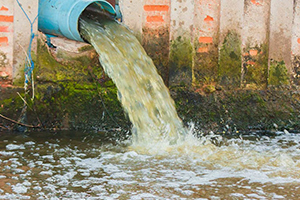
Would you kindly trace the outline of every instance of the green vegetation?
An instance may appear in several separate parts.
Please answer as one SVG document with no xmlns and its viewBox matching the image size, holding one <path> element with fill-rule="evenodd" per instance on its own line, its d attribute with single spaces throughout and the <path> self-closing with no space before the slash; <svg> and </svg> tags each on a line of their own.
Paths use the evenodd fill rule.
<svg viewBox="0 0 300 200">
<path fill-rule="evenodd" d="M 191 42 L 190 39 L 185 38 L 181 37 L 178 37 L 177 39 L 171 42 L 170 53 L 170 57 L 169 61 L 170 67 L 170 83 L 171 81 L 173 85 L 182 85 L 191 86 L 192 82 L 192 76 L 193 54 L 193 47 Z"/>
<path fill-rule="evenodd" d="M 286 66 L 285 65 L 284 61 L 276 62 L 278 61 L 272 61 L 270 65 L 269 73 L 268 84 L 270 85 L 277 86 L 284 85 L 288 85 L 289 83 L 289 78 Z"/>
<path fill-rule="evenodd" d="M 193 48 L 189 39 L 179 38 L 172 42 L 170 55 L 168 49 L 162 54 L 153 54 L 155 62 L 168 69 L 168 56 L 170 56 L 170 79 L 174 82 L 170 90 L 176 104 L 179 115 L 185 123 L 192 121 L 204 130 L 209 131 L 232 133 L 237 131 L 262 130 L 274 129 L 273 124 L 277 124 L 279 129 L 291 130 L 300 128 L 299 104 L 300 98 L 299 94 L 288 88 L 284 89 L 280 86 L 289 84 L 289 76 L 284 62 L 271 62 L 269 71 L 268 84 L 275 87 L 263 88 L 267 83 L 267 44 L 259 47 L 244 49 L 250 54 L 251 49 L 257 50 L 257 54 L 248 58 L 244 58 L 246 62 L 253 61 L 254 65 L 247 65 L 243 75 L 245 85 L 259 85 L 254 88 L 247 87 L 239 88 L 241 77 L 241 55 L 239 35 L 229 32 L 224 41 L 221 51 L 220 64 L 216 75 L 211 74 L 206 76 L 204 72 L 201 82 L 201 88 L 191 87 L 192 77 L 192 65 L 197 63 L 193 63 Z M 35 73 L 35 99 L 31 102 L 31 94 L 26 94 L 27 108 L 27 119 L 25 123 L 51 130 L 71 129 L 90 130 L 106 130 L 121 127 L 126 131 L 130 129 L 130 123 L 123 111 L 117 96 L 117 89 L 114 84 L 105 74 L 98 60 L 98 56 L 93 49 L 87 49 L 76 55 L 61 52 L 54 54 L 40 41 L 38 47 L 39 55 L 34 58 L 36 64 Z M 20 118 L 24 104 L 20 96 L 24 97 L 23 81 L 19 81 L 21 87 L 9 88 L 2 88 L 0 99 L 0 113 L 16 121 Z M 0 118 L 0 127 L 13 127 L 13 123 Z M 150 42 L 148 48 L 149 52 L 159 44 L 154 42 L 152 47 Z M 204 62 L 209 70 L 209 64 L 214 65 L 217 60 Z M 223 87 L 215 83 L 214 77 L 219 78 L 219 82 Z"/>
<path fill-rule="evenodd" d="M 244 51 L 245 53 L 244 57 L 243 74 L 243 85 L 248 88 L 248 85 L 254 85 L 254 88 L 264 88 L 267 86 L 268 68 L 268 48 L 267 44 L 262 44 L 264 45 L 252 47 L 248 46 L 247 47 Z M 256 55 L 251 55 L 251 51 L 254 51 Z"/>
<path fill-rule="evenodd" d="M 277 130 L 283 130 L 285 129 L 291 131 L 300 129 L 300 117 L 299 113 L 300 107 L 299 101 L 300 97 L 299 94 L 291 95 L 293 93 L 288 90 L 248 90 L 238 89 L 240 90 L 217 91 L 213 93 L 205 94 L 200 94 L 188 89 L 182 88 L 173 88 L 171 93 L 173 98 L 174 98 L 179 115 L 186 122 L 194 122 L 205 132 L 213 131 L 216 133 L 238 134 L 246 133 L 252 130 L 255 131 L 271 131 L 275 129 L 273 125 L 278 125 Z"/>
<path fill-rule="evenodd" d="M 39 55 L 36 62 L 35 77 L 35 97 L 33 101 L 31 99 L 31 94 L 27 94 L 25 98 L 27 105 L 27 118 L 26 123 L 45 129 L 55 130 L 68 129 L 101 130 L 121 127 L 129 128 L 129 122 L 124 113 L 117 96 L 117 89 L 112 81 L 106 77 L 95 53 L 93 49 L 77 57 L 72 56 L 68 57 L 65 54 L 63 60 L 53 57 L 45 45 L 39 42 L 38 47 L 39 51 Z M 0 100 L 0 113 L 8 117 L 17 121 L 21 115 L 21 111 L 24 105 L 23 101 L 16 91 L 20 91 L 20 95 L 24 97 L 24 92 L 22 88 L 12 89 L 8 89 L 4 90 L 9 94 L 6 96 L 2 96 Z M 4 120 L 0 119 L 0 126 L 12 128 L 12 123 Z"/>
<path fill-rule="evenodd" d="M 241 41 L 240 37 L 237 33 L 233 32 L 228 32 L 221 47 L 220 52 L 218 75 L 219 83 L 222 85 L 226 85 L 232 87 L 236 87 L 240 86 L 241 78 L 242 53 L 241 48 Z"/>
<path fill-rule="evenodd" d="M 219 51 L 218 47 L 218 43 L 219 41 L 215 39 L 212 44 L 200 43 L 197 37 L 194 42 L 195 53 L 194 60 L 194 76 L 193 85 L 196 86 L 201 86 L 214 83 L 217 81 L 218 73 Z M 202 52 L 198 50 L 200 49 L 204 49 Z M 218 36 L 216 36 L 212 38 L 218 38 Z M 206 51 L 207 48 L 207 53 Z"/>
</svg>

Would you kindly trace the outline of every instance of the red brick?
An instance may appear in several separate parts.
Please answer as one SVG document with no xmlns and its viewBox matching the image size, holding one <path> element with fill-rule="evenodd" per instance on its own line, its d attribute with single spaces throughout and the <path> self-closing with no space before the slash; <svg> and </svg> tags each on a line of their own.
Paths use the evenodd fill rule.
<svg viewBox="0 0 300 200">
<path fill-rule="evenodd" d="M 7 46 L 8 44 L 8 38 L 6 37 L 0 37 L 0 46 Z"/>
<path fill-rule="evenodd" d="M 213 43 L 213 38 L 211 37 L 199 37 L 199 42 L 202 43 Z"/>
<path fill-rule="evenodd" d="M 209 51 L 208 48 L 209 47 L 202 47 L 198 48 L 197 52 L 200 53 L 207 53 Z"/>
<path fill-rule="evenodd" d="M 261 4 L 255 0 L 251 0 L 251 3 L 258 6 L 261 6 Z"/>
<path fill-rule="evenodd" d="M 148 21 L 146 22 L 164 22 L 163 16 L 147 16 L 146 20 Z"/>
<path fill-rule="evenodd" d="M 252 56 L 256 56 L 258 54 L 258 50 L 254 49 L 251 49 L 249 52 L 250 55 Z"/>
<path fill-rule="evenodd" d="M 246 64 L 249 65 L 255 65 L 255 62 L 253 61 L 247 61 Z"/>
<path fill-rule="evenodd" d="M 8 42 L 8 38 L 6 37 L 0 37 L 0 43 L 7 43 Z"/>
<path fill-rule="evenodd" d="M 0 32 L 10 32 L 9 27 L 7 26 L 0 26 Z"/>
<path fill-rule="evenodd" d="M 210 16 L 206 15 L 208 16 L 204 19 L 205 22 L 214 21 L 214 18 Z"/>
<path fill-rule="evenodd" d="M 14 16 L 12 16 L 0 15 L 0 22 L 13 22 L 14 20 Z"/>
<path fill-rule="evenodd" d="M 167 5 L 145 5 L 144 8 L 145 11 L 169 11 L 169 6 Z"/>
<path fill-rule="evenodd" d="M 7 11 L 10 10 L 6 7 L 2 6 L 0 9 L 0 11 Z"/>
</svg>

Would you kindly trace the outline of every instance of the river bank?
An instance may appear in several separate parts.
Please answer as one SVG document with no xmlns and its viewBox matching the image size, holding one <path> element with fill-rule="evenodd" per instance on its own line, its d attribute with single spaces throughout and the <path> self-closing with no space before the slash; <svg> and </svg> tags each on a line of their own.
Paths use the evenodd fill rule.
<svg viewBox="0 0 300 200">
<path fill-rule="evenodd" d="M 12 120 L 0 118 L 0 123 L 1 131 L 16 131 L 21 127 L 11 120 L 17 121 L 26 116 L 21 122 L 35 128 L 26 127 L 28 131 L 35 129 L 42 130 L 86 130 L 105 131 L 113 129 L 120 129 L 127 133 L 131 125 L 118 100 L 116 87 L 110 80 L 101 83 L 91 78 L 90 84 L 83 85 L 76 82 L 64 82 L 54 83 L 36 82 L 35 97 L 33 101 L 28 96 L 26 104 L 26 115 L 22 114 L 22 110 L 24 107 L 24 100 L 20 97 L 24 95 L 24 89 L 20 87 L 0 87 L 0 114 Z M 185 124 L 194 123 L 198 129 L 206 133 L 211 131 L 222 134 L 239 134 L 243 132 L 256 131 L 271 131 L 284 130 L 292 132 L 300 130 L 300 91 L 290 87 L 274 88 L 270 88 L 263 90 L 235 89 L 231 90 L 219 89 L 210 93 L 205 93 L 205 90 L 200 88 L 172 87 L 169 91 L 175 102 L 178 113 Z"/>
</svg>

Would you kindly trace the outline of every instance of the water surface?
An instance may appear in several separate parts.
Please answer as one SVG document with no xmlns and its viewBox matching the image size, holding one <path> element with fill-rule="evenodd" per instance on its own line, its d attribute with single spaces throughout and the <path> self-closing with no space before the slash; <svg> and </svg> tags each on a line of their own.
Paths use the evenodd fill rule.
<svg viewBox="0 0 300 200">
<path fill-rule="evenodd" d="M 246 140 L 240 137 L 228 139 L 215 136 L 200 138 L 190 137 L 194 142 L 190 141 L 186 144 L 164 148 L 161 152 L 149 151 L 147 153 L 132 149 L 130 141 L 120 140 L 114 135 L 119 133 L 90 133 L 74 132 L 46 133 L 31 133 L 26 136 L 11 134 L 1 134 L 0 145 L 0 199 L 300 199 L 300 134 L 288 134 L 278 132 L 278 136 L 270 137 L 262 137 L 251 134 Z M 211 137 L 215 138 L 216 145 L 211 142 Z"/>
</svg>

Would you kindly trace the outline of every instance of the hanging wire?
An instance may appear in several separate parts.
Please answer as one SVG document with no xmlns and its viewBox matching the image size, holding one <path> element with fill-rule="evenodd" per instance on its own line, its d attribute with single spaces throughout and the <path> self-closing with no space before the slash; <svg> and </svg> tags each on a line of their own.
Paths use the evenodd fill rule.
<svg viewBox="0 0 300 200">
<path fill-rule="evenodd" d="M 33 61 L 31 52 L 32 46 L 33 41 L 36 35 L 33 30 L 33 26 L 36 21 L 38 17 L 38 13 L 36 16 L 32 21 L 24 9 L 22 5 L 19 1 L 20 0 L 16 0 L 20 8 L 28 20 L 30 24 L 30 32 L 31 30 L 30 36 L 30 40 L 29 45 L 27 51 L 26 59 L 25 64 L 24 74 L 25 78 L 24 84 L 25 94 L 29 93 L 28 92 L 27 87 L 28 89 L 28 84 L 30 84 L 31 82 L 32 88 L 32 101 L 34 98 L 34 81 L 33 77 L 34 63 Z"/>
<path fill-rule="evenodd" d="M 36 16 L 32 21 L 30 18 L 19 1 L 20 0 L 16 0 L 20 8 L 26 17 L 30 24 L 30 38 L 29 45 L 27 49 L 25 60 L 24 75 L 24 82 L 25 98 L 26 100 L 26 97 L 29 92 L 28 85 L 31 84 L 32 91 L 32 95 L 31 99 L 33 102 L 34 98 L 34 81 L 33 77 L 34 63 L 33 61 L 31 52 L 32 48 L 32 44 L 36 34 L 34 34 L 33 27 L 38 17 L 38 13 Z M 27 105 L 26 101 L 25 101 L 18 121 L 20 126 L 18 128 L 19 131 L 24 132 L 27 130 L 25 126 L 21 125 L 24 124 L 27 120 L 27 116 L 26 118 L 27 110 Z"/>
</svg>

